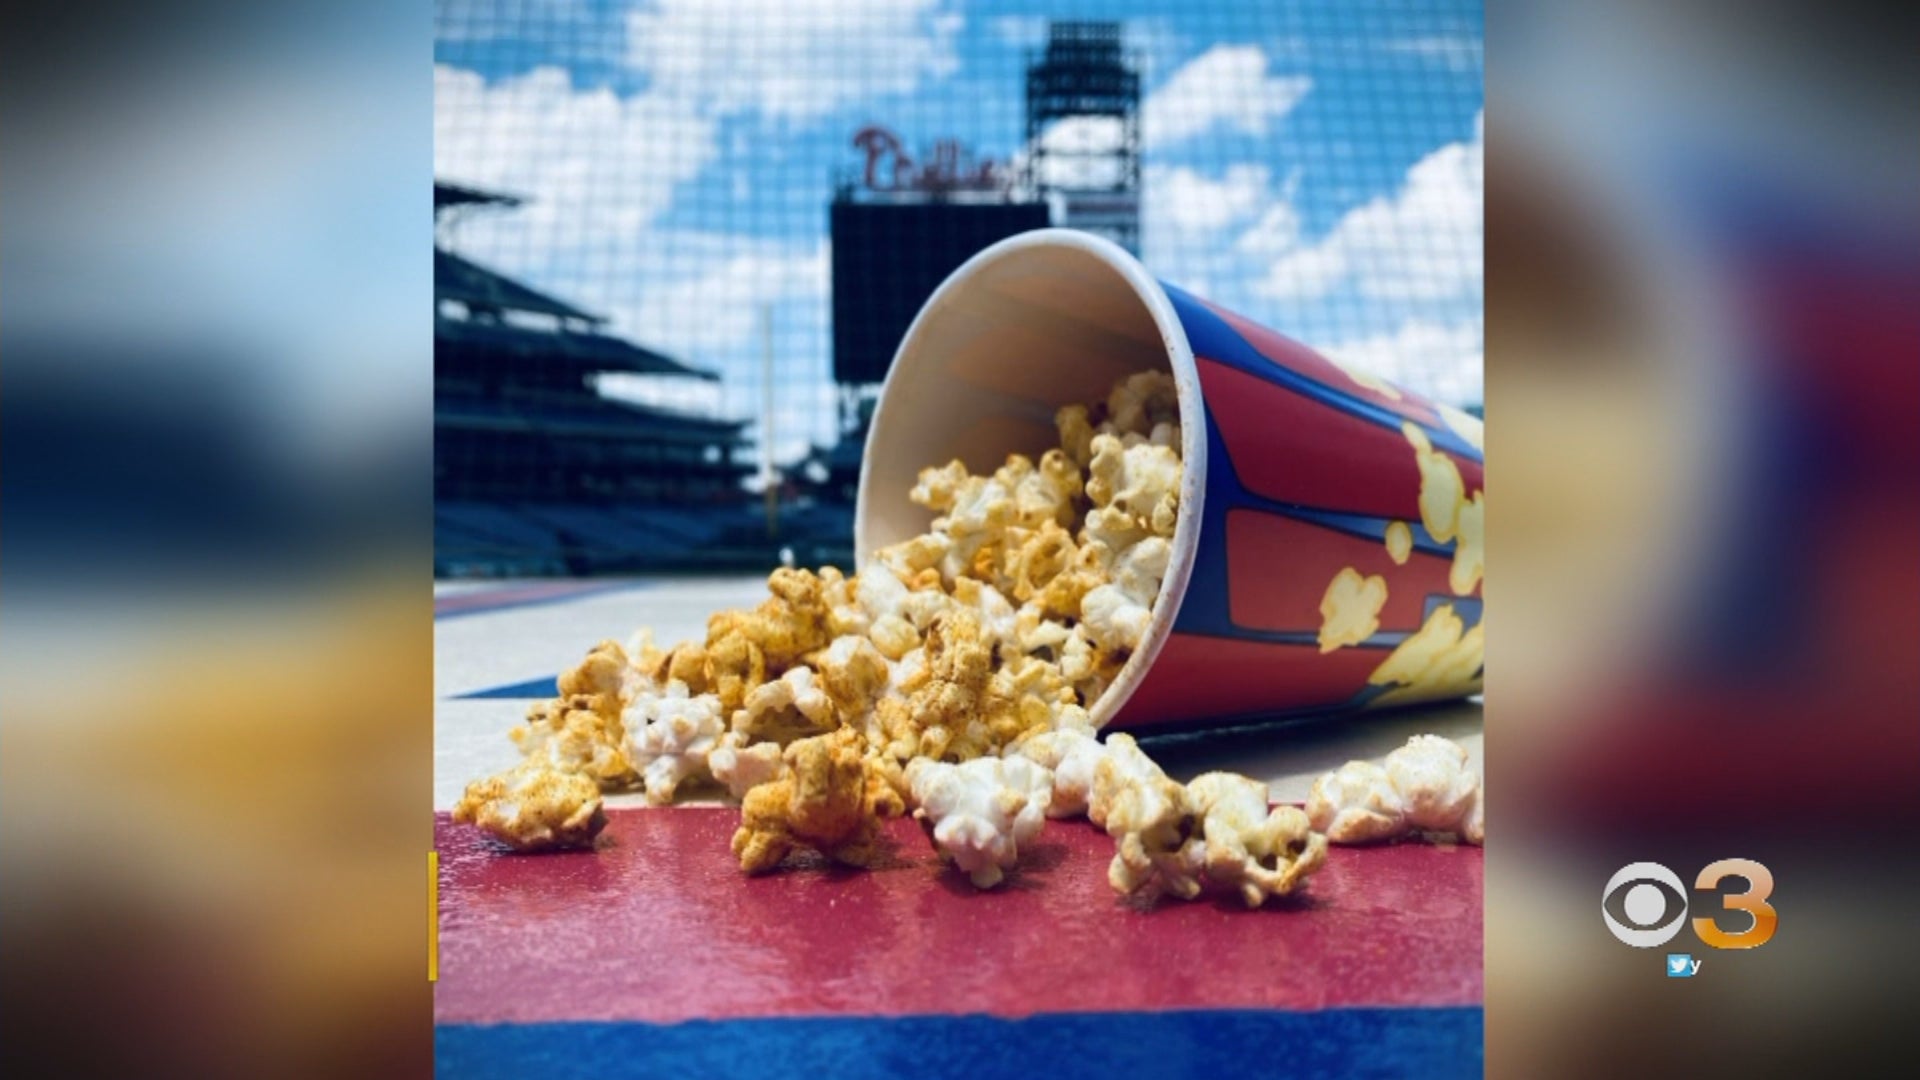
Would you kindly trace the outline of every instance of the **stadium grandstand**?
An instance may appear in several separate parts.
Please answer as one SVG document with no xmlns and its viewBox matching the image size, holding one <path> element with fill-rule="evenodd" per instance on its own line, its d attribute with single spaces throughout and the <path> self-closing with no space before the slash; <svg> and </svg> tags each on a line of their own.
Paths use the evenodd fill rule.
<svg viewBox="0 0 1920 1080">
<path fill-rule="evenodd" d="M 720 567 L 767 561 L 771 536 L 761 506 L 742 486 L 753 467 L 744 422 L 608 398 L 595 385 L 602 374 L 623 373 L 663 379 L 712 380 L 714 376 L 606 332 L 606 319 L 510 279 L 446 249 L 452 217 L 478 208 L 511 209 L 520 203 L 511 197 L 438 182 L 435 187 L 435 436 L 436 574 L 443 576 L 523 576 Z"/>
</svg>

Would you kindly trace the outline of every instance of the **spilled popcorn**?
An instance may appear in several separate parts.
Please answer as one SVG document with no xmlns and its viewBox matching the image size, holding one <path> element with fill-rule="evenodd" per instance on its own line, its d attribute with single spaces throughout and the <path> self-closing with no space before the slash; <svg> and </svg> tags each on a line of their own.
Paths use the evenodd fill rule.
<svg viewBox="0 0 1920 1080">
<path fill-rule="evenodd" d="M 605 824 L 598 786 L 586 775 L 564 772 L 532 759 L 505 773 L 470 784 L 452 812 L 453 821 L 475 824 L 517 851 L 531 852 L 589 845 Z"/>
<path fill-rule="evenodd" d="M 1471 845 L 1484 843 L 1484 794 L 1479 776 L 1469 768 L 1467 751 L 1447 738 L 1419 734 L 1388 755 L 1381 764 L 1355 760 L 1317 779 L 1310 792 L 1305 809 L 1312 825 L 1334 843 L 1357 844 L 1383 841 L 1410 835 L 1450 834 Z"/>
<path fill-rule="evenodd" d="M 601 793 L 643 790 L 649 803 L 668 804 L 692 789 L 727 792 L 742 808 L 731 850 L 745 873 L 770 872 L 801 850 L 853 867 L 876 859 L 884 820 L 912 813 L 938 854 L 982 889 L 1000 884 L 1048 818 L 1086 816 L 1116 840 L 1109 880 L 1119 893 L 1195 897 L 1210 885 L 1240 895 L 1249 907 L 1294 890 L 1323 863 L 1327 843 L 1296 808 L 1269 809 L 1265 784 L 1223 773 L 1175 783 L 1125 734 L 1099 741 L 1089 714 L 1146 636 L 1172 556 L 1183 468 L 1177 392 L 1169 374 L 1140 372 L 1117 383 L 1103 403 L 1066 406 L 1055 415 L 1060 445 L 1034 458 L 1015 453 L 991 473 L 973 474 L 960 460 L 923 470 L 909 496 L 934 515 L 927 533 L 875 552 L 857 575 L 781 568 L 769 576 L 769 598 L 754 609 L 714 614 L 704 637 L 661 650 L 644 632 L 625 645 L 605 641 L 560 680 L 561 697 L 535 707 L 512 737 L 526 759 L 515 770 L 471 784 L 454 814 L 519 850 L 590 846 L 602 823 Z M 1323 647 L 1342 647 L 1372 634 L 1383 594 L 1376 580 L 1353 578 L 1329 587 Z M 1458 632 L 1445 627 L 1386 676 L 1455 674 Z M 1446 503 L 1457 532 L 1472 511 Z M 1394 813 L 1407 819 L 1412 801 L 1396 796 Z"/>
</svg>

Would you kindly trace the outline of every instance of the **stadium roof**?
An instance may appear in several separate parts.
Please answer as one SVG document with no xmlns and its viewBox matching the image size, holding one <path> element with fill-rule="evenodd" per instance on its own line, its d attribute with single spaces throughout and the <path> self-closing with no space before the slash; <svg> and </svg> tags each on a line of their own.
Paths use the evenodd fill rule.
<svg viewBox="0 0 1920 1080">
<path fill-rule="evenodd" d="M 505 323 L 455 319 L 435 316 L 435 349 L 445 346 L 474 351 L 513 354 L 542 361 L 572 364 L 584 371 L 613 372 L 678 376 L 718 381 L 717 373 L 686 365 L 623 340 L 598 333 L 558 332 L 532 329 Z"/>
<path fill-rule="evenodd" d="M 473 309 L 528 312 L 597 324 L 605 323 L 605 319 L 546 295 L 444 250 L 436 248 L 434 262 L 435 300 L 456 300 Z"/>
<path fill-rule="evenodd" d="M 434 205 L 436 210 L 448 207 L 466 205 L 491 205 L 509 207 L 519 207 L 523 201 L 515 196 L 487 192 L 457 184 L 436 181 L 434 185 Z"/>
<path fill-rule="evenodd" d="M 436 426 L 495 431 L 508 431 L 568 437 L 608 438 L 709 445 L 741 445 L 745 420 L 715 420 L 604 399 L 568 404 L 527 401 L 495 401 L 476 399 L 442 399 L 435 402 Z"/>
</svg>

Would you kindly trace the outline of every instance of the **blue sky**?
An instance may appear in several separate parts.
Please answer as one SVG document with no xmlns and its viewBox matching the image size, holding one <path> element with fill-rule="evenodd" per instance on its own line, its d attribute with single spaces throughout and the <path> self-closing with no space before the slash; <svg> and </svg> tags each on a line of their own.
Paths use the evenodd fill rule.
<svg viewBox="0 0 1920 1080">
<path fill-rule="evenodd" d="M 1037 3 L 993 0 L 439 0 L 436 47 L 436 173 L 511 191 L 532 200 L 521 212 L 467 221 L 455 235 L 458 249 L 610 315 L 620 333 L 722 372 L 726 381 L 701 403 L 744 416 L 759 402 L 760 308 L 772 304 L 785 444 L 829 433 L 819 405 L 829 399 L 825 210 L 835 172 L 860 164 L 849 136 L 868 122 L 893 127 L 914 148 L 949 135 L 998 160 L 1022 153 L 1024 53 L 1043 42 L 1046 17 L 1121 18 L 1146 79 L 1143 258 L 1155 273 L 1337 355 L 1459 404 L 1480 400 L 1482 18 L 1477 2 Z"/>
</svg>

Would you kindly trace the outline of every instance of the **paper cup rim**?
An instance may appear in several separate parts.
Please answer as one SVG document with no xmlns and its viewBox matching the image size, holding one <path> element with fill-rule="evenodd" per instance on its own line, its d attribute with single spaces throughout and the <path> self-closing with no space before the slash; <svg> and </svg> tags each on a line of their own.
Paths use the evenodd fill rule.
<svg viewBox="0 0 1920 1080">
<path fill-rule="evenodd" d="M 1174 627 L 1192 575 L 1203 520 L 1208 437 L 1202 391 L 1188 335 L 1166 291 L 1138 259 L 1110 240 L 1074 229 L 1046 228 L 1018 234 L 983 249 L 950 274 L 921 307 L 903 338 L 882 385 L 865 444 L 855 511 L 855 564 L 864 570 L 876 545 L 870 536 L 869 505 L 878 498 L 905 498 L 904 492 L 874 493 L 872 471 L 866 467 L 896 427 L 912 421 L 899 388 L 915 379 L 915 358 L 930 355 L 923 339 L 930 317 L 973 285 L 987 268 L 1040 251 L 1070 251 L 1091 257 L 1114 273 L 1145 308 L 1160 335 L 1166 360 L 1175 380 L 1181 424 L 1183 464 L 1179 508 L 1169 562 L 1144 636 L 1113 682 L 1087 711 L 1096 727 L 1105 727 L 1122 709 L 1143 682 Z"/>
</svg>

